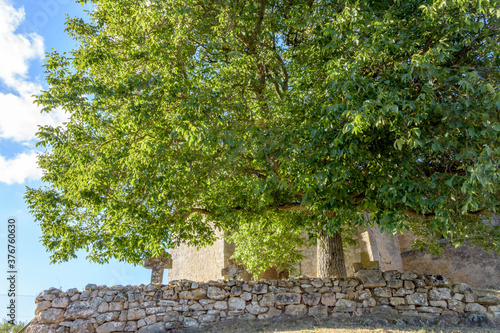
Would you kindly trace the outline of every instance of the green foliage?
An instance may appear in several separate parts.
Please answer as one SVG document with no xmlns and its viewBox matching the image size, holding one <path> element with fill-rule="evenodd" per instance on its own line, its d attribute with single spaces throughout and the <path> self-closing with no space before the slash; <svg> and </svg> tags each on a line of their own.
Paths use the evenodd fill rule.
<svg viewBox="0 0 500 333">
<path fill-rule="evenodd" d="M 233 257 L 239 261 L 245 263 L 245 267 L 256 279 L 261 272 L 273 267 L 280 271 L 288 268 L 291 275 L 296 273 L 294 265 L 302 259 L 301 249 L 298 247 L 316 245 L 315 238 L 311 239 L 305 232 L 307 228 L 307 220 L 300 213 L 266 212 L 262 214 L 245 214 L 240 217 L 238 221 L 238 229 L 227 239 L 238 245 L 235 250 Z"/>
<path fill-rule="evenodd" d="M 15 325 L 13 325 L 5 321 L 0 325 L 0 333 L 17 333 L 27 324 L 20 322 Z"/>
<path fill-rule="evenodd" d="M 363 224 L 362 211 L 372 211 L 371 219 L 389 233 L 425 226 L 425 235 L 436 237 L 453 230 L 455 240 L 478 235 L 478 243 L 500 249 L 497 233 L 484 244 L 486 230 L 468 218 L 498 209 L 500 184 L 499 4 L 498 0 L 354 1 L 303 0 L 293 1 L 123 1 L 95 0 L 90 22 L 68 17 L 67 32 L 81 45 L 68 54 L 50 53 L 45 64 L 49 88 L 36 98 L 46 112 L 62 107 L 71 117 L 65 127 L 41 127 L 37 136 L 46 151 L 39 158 L 46 187 L 26 190 L 28 206 L 43 230 L 42 240 L 56 262 L 71 259 L 79 249 L 88 250 L 90 261 L 105 262 L 112 258 L 135 263 L 184 242 L 200 247 L 214 241 L 214 228 L 235 236 L 235 241 L 251 245 L 254 255 L 239 253 L 253 268 L 259 266 L 259 250 L 272 247 L 276 265 L 288 266 L 297 253 L 285 251 L 302 242 L 298 230 L 352 230 Z M 263 231 L 261 238 L 240 236 L 266 227 L 277 232 Z M 424 217 L 420 224 L 408 220 L 409 215 Z M 301 213 L 309 222 L 306 228 L 296 216 Z"/>
</svg>

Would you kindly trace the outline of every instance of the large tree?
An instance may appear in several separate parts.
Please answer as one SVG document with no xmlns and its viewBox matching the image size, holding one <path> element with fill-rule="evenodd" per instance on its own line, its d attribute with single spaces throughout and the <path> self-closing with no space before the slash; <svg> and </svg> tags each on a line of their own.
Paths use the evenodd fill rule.
<svg viewBox="0 0 500 333">
<path fill-rule="evenodd" d="M 27 190 L 26 199 L 43 232 L 42 240 L 56 262 L 71 259 L 79 249 L 87 249 L 91 261 L 104 262 L 112 258 L 135 263 L 184 242 L 201 247 L 214 241 L 214 228 L 232 236 L 235 241 L 246 244 L 237 255 L 257 270 L 268 264 L 289 265 L 298 257 L 291 244 L 301 244 L 304 234 L 320 239 L 321 275 L 343 274 L 342 235 L 365 224 L 376 223 L 387 233 L 409 228 L 429 237 L 420 241 L 425 245 L 441 235 L 458 244 L 467 239 L 490 248 L 500 249 L 499 231 L 476 217 L 498 209 L 500 184 L 499 2 L 495 0 L 399 1 L 258 0 L 95 1 L 90 21 L 69 17 L 66 30 L 80 45 L 69 54 L 50 53 L 46 62 L 48 89 L 36 98 L 46 112 L 62 107 L 71 118 L 63 127 L 40 127 L 40 145 L 48 149 L 38 157 L 46 186 Z"/>
</svg>

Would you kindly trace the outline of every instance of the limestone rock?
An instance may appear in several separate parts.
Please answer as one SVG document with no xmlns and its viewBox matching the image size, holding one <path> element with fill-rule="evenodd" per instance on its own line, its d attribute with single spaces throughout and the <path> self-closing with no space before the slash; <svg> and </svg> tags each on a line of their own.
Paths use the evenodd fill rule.
<svg viewBox="0 0 500 333">
<path fill-rule="evenodd" d="M 459 313 L 463 313 L 465 309 L 465 305 L 463 302 L 456 300 L 449 300 L 448 303 L 448 309 L 455 311 Z"/>
<path fill-rule="evenodd" d="M 351 312 L 355 310 L 356 308 L 356 302 L 349 300 L 345 299 L 341 299 L 337 301 L 334 310 L 336 312 Z"/>
<path fill-rule="evenodd" d="M 321 305 L 317 305 L 309 308 L 308 315 L 309 316 L 315 317 L 318 318 L 326 318 L 328 315 L 328 310 L 327 306 Z"/>
<path fill-rule="evenodd" d="M 192 300 L 198 300 L 206 297 L 207 296 L 207 292 L 206 290 L 202 288 L 200 288 L 193 290 L 189 290 L 181 291 L 179 294 L 179 298 L 183 299 Z"/>
<path fill-rule="evenodd" d="M 321 304 L 325 305 L 326 306 L 334 306 L 336 301 L 336 297 L 334 293 L 324 293 L 322 296 L 321 300 Z"/>
<path fill-rule="evenodd" d="M 362 284 L 367 288 L 383 287 L 386 286 L 386 282 L 383 277 L 381 271 L 377 269 L 372 269 L 370 270 L 360 270 L 356 273 L 356 277 L 360 279 Z"/>
<path fill-rule="evenodd" d="M 302 296 L 302 300 L 305 305 L 312 306 L 318 305 L 321 299 L 322 295 L 319 293 L 304 293 Z"/>
<path fill-rule="evenodd" d="M 229 297 L 228 304 L 229 310 L 236 310 L 236 311 L 240 310 L 244 310 L 246 306 L 246 301 L 238 297 L 231 297 L 230 299 Z"/>
<path fill-rule="evenodd" d="M 257 302 L 252 302 L 246 306 L 245 310 L 251 314 L 256 315 L 258 315 L 264 313 L 268 311 L 268 309 L 269 308 L 260 306 Z"/>
<path fill-rule="evenodd" d="M 158 322 L 147 326 L 145 326 L 143 327 L 138 330 L 138 333 L 163 333 L 167 332 L 167 330 L 165 324 L 165 323 Z"/>
<path fill-rule="evenodd" d="M 127 318 L 129 321 L 134 320 L 142 319 L 146 317 L 146 314 L 144 309 L 134 308 L 128 310 L 128 314 Z"/>
<path fill-rule="evenodd" d="M 219 310 L 226 310 L 228 309 L 228 305 L 227 301 L 218 301 L 214 303 L 214 309 Z"/>
<path fill-rule="evenodd" d="M 391 289 L 390 288 L 386 288 L 378 287 L 374 289 L 374 295 L 380 297 L 391 297 L 392 295 Z"/>
<path fill-rule="evenodd" d="M 270 293 L 263 295 L 261 299 L 259 300 L 259 304 L 262 306 L 273 306 L 275 303 L 275 296 L 273 293 Z"/>
<path fill-rule="evenodd" d="M 94 331 L 94 327 L 90 321 L 88 320 L 78 319 L 72 322 L 71 321 L 70 329 L 70 333 L 85 333 L 92 332 Z"/>
<path fill-rule="evenodd" d="M 420 305 L 427 306 L 428 304 L 427 299 L 427 295 L 424 293 L 415 293 L 411 295 L 407 295 L 406 298 L 407 304 L 412 305 Z"/>
<path fill-rule="evenodd" d="M 40 301 L 42 302 L 38 303 L 35 311 L 35 315 L 38 315 L 40 312 L 50 308 L 51 306 L 51 301 Z"/>
<path fill-rule="evenodd" d="M 52 308 L 48 309 L 40 312 L 38 316 L 38 322 L 43 324 L 44 323 L 58 323 L 62 321 L 64 317 L 64 310 L 60 309 Z"/>
<path fill-rule="evenodd" d="M 429 292 L 429 299 L 432 300 L 448 300 L 452 299 L 450 289 L 446 288 L 432 288 Z"/>
<path fill-rule="evenodd" d="M 75 301 L 68 305 L 68 306 L 64 315 L 65 319 L 84 319 L 89 318 L 94 314 L 94 310 L 91 306 L 89 302 L 85 301 Z"/>
<path fill-rule="evenodd" d="M 52 301 L 52 307 L 55 308 L 67 308 L 67 307 L 69 304 L 69 298 L 65 297 L 61 298 L 57 298 Z"/>
<path fill-rule="evenodd" d="M 487 312 L 487 308 L 479 304 L 475 303 L 467 303 L 465 307 L 465 311 L 467 312 L 478 313 L 485 313 Z"/>
<path fill-rule="evenodd" d="M 284 305 L 295 304 L 299 304 L 301 300 L 301 294 L 295 293 L 280 293 L 275 295 L 276 303 L 276 305 Z"/>
<path fill-rule="evenodd" d="M 482 297 L 479 297 L 476 302 L 482 305 L 496 305 L 500 304 L 500 298 L 493 296 L 486 296 Z"/>
<path fill-rule="evenodd" d="M 107 322 L 97 327 L 96 333 L 103 333 L 116 332 L 123 331 L 126 325 L 126 322 Z"/>
<path fill-rule="evenodd" d="M 401 280 L 407 280 L 412 281 L 416 279 L 417 279 L 418 275 L 412 272 L 404 272 L 401 276 Z"/>
<path fill-rule="evenodd" d="M 258 283 L 254 285 L 253 289 L 253 293 L 256 294 L 266 294 L 268 292 L 268 288 L 267 284 Z"/>
<path fill-rule="evenodd" d="M 222 300 L 228 297 L 229 295 L 229 293 L 217 287 L 209 287 L 206 294 L 208 298 L 215 300 Z"/>
<path fill-rule="evenodd" d="M 285 314 L 290 316 L 293 317 L 304 317 L 307 313 L 307 307 L 303 304 L 290 304 L 292 305 L 287 305 L 285 308 Z"/>
</svg>

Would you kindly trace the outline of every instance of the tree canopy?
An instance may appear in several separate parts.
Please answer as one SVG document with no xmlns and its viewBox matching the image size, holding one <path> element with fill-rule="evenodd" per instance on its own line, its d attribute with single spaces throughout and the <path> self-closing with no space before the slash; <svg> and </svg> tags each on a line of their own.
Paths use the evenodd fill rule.
<svg viewBox="0 0 500 333">
<path fill-rule="evenodd" d="M 153 0 L 95 1 L 88 23 L 78 18 L 67 18 L 67 31 L 80 45 L 68 54 L 50 53 L 45 64 L 49 88 L 36 97 L 45 112 L 63 107 L 71 119 L 62 127 L 42 126 L 37 134 L 45 151 L 39 158 L 45 186 L 27 189 L 26 199 L 43 232 L 42 240 L 56 262 L 68 260 L 80 249 L 89 250 L 89 260 L 103 263 L 112 258 L 135 263 L 184 242 L 200 247 L 214 241 L 214 228 L 235 235 L 234 240 L 248 241 L 257 253 L 264 247 L 285 262 L 295 257 L 288 246 L 272 249 L 270 240 L 297 243 L 307 241 L 296 235 L 354 229 L 363 224 L 363 211 L 369 211 L 373 222 L 389 233 L 410 228 L 430 238 L 444 236 L 457 244 L 467 239 L 489 248 L 500 249 L 499 230 L 477 218 L 498 209 L 500 184 L 499 0 L 346 0 L 247 1 L 243 0 Z"/>
</svg>

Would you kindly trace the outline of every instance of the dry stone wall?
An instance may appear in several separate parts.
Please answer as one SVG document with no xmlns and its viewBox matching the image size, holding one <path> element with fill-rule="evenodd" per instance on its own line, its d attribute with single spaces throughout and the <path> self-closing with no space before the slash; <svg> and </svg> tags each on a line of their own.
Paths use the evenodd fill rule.
<svg viewBox="0 0 500 333">
<path fill-rule="evenodd" d="M 286 280 L 234 281 L 221 280 L 201 283 L 184 280 L 172 281 L 167 285 L 117 286 L 112 287 L 89 285 L 83 291 L 50 289 L 43 292 L 36 298 L 36 318 L 27 331 L 33 333 L 37 332 L 52 333 L 121 332 L 158 333 L 205 327 L 218 322 L 234 319 L 267 319 L 279 316 L 302 317 L 310 316 L 321 318 L 340 316 L 362 316 L 381 312 L 438 321 L 449 320 L 456 322 L 470 314 L 480 314 L 491 319 L 500 317 L 500 299 L 492 296 L 478 297 L 468 284 L 458 283 L 453 284 L 441 275 L 419 275 L 410 272 L 400 273 L 395 271 L 361 270 L 355 277 L 346 279 L 293 278 Z"/>
</svg>

